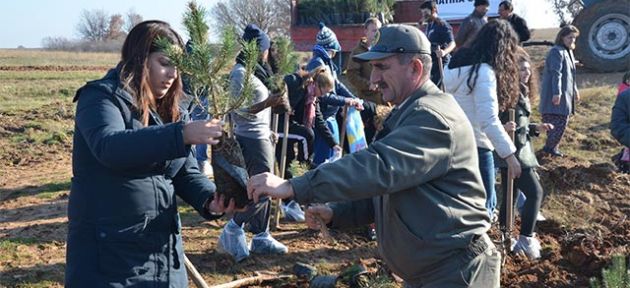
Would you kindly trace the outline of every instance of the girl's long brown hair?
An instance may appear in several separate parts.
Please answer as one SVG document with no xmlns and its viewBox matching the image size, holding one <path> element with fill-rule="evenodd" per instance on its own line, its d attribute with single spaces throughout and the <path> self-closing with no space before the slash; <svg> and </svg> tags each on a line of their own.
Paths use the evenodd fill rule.
<svg viewBox="0 0 630 288">
<path fill-rule="evenodd" d="M 129 33 L 122 47 L 121 70 L 120 76 L 125 89 L 131 94 L 135 101 L 135 108 L 140 116 L 143 124 L 147 127 L 149 120 L 149 114 L 151 110 L 156 111 L 162 119 L 167 122 L 175 122 L 180 118 L 179 101 L 183 94 L 180 74 L 164 97 L 156 100 L 151 91 L 149 75 L 149 67 L 148 62 L 149 54 L 153 52 L 160 52 L 155 42 L 159 38 L 168 39 L 173 45 L 177 45 L 183 49 L 183 42 L 179 35 L 174 31 L 168 23 L 156 20 L 142 22 L 136 25 Z"/>
<path fill-rule="evenodd" d="M 530 103 L 534 103 L 536 101 L 538 94 L 538 72 L 528 53 L 522 47 L 518 47 L 517 52 L 518 57 L 519 69 L 521 63 L 526 62 L 530 64 L 530 69 L 531 75 L 527 83 L 525 83 L 528 89 L 529 94 L 528 96 Z M 520 79 L 520 73 L 519 76 Z"/>
<path fill-rule="evenodd" d="M 515 32 L 509 23 L 504 20 L 494 20 L 484 25 L 477 35 L 471 46 L 471 53 L 473 66 L 467 80 L 467 86 L 472 91 L 477 82 L 479 66 L 483 63 L 490 65 L 494 71 L 497 82 L 497 94 L 499 109 L 502 111 L 513 108 L 518 100 L 519 90 L 519 68 L 517 60 L 516 51 L 519 42 Z"/>
</svg>

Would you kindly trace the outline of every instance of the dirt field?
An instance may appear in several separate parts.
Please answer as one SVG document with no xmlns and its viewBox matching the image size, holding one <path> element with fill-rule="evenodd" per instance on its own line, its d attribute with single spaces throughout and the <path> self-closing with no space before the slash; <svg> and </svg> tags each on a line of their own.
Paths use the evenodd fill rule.
<svg viewBox="0 0 630 288">
<path fill-rule="evenodd" d="M 85 65 L 54 63 L 38 60 L 34 63 L 17 61 L 9 63 L 0 62 L 0 99 L 6 104 L 0 104 L 0 287 L 62 287 L 65 263 L 66 211 L 71 173 L 72 130 L 74 109 L 71 100 L 75 90 L 85 81 L 101 75 L 109 65 L 100 61 Z M 538 261 L 530 261 L 518 255 L 509 257 L 501 280 L 503 287 L 588 287 L 590 277 L 600 277 L 601 270 L 614 254 L 628 255 L 630 234 L 630 176 L 616 173 L 609 159 L 620 148 L 608 132 L 609 115 L 620 74 L 603 74 L 581 71 L 579 77 L 583 100 L 562 144 L 567 157 L 561 159 L 541 157 L 540 173 L 546 193 L 542 212 L 549 220 L 538 223 L 537 230 L 543 246 L 543 257 Z M 327 244 L 317 232 L 307 230 L 303 224 L 284 223 L 273 235 L 289 247 L 289 255 L 274 257 L 253 257 L 241 263 L 236 263 L 216 250 L 217 239 L 225 220 L 206 222 L 195 214 L 189 206 L 183 205 L 180 209 L 184 226 L 184 242 L 187 255 L 208 283 L 214 285 L 251 276 L 263 271 L 290 275 L 295 262 L 313 264 L 321 274 L 336 274 L 355 263 L 363 263 L 373 275 L 384 275 L 384 270 L 374 243 L 363 238 L 363 229 L 331 232 L 337 244 Z M 305 283 L 292 278 L 287 280 L 263 284 L 255 287 L 306 287 Z M 389 277 L 372 286 L 399 287 Z M 541 59 L 546 49 L 532 50 Z M 535 142 L 537 149 L 542 148 L 540 139 Z M 39 78 L 28 79 L 30 72 Z M 498 235 L 497 228 L 493 226 L 493 235 Z M 49 75 L 41 70 L 56 72 Z M 106 59 L 116 59 L 109 54 Z M 33 81 L 40 81 L 34 88 Z"/>
</svg>

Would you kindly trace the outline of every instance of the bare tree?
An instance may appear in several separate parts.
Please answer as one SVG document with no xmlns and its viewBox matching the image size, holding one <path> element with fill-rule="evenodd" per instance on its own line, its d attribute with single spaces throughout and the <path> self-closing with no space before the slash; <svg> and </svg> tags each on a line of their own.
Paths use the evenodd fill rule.
<svg viewBox="0 0 630 288">
<path fill-rule="evenodd" d="M 228 0 L 224 2 L 217 3 L 211 11 L 212 17 L 219 28 L 215 31 L 222 31 L 229 26 L 233 26 L 242 31 L 246 25 L 252 23 L 257 25 L 264 31 L 273 35 L 276 34 L 286 35 L 289 31 L 290 19 L 290 0 Z"/>
<path fill-rule="evenodd" d="M 553 10 L 556 15 L 557 16 L 561 26 L 571 23 L 572 19 L 580 12 L 583 7 L 582 3 L 578 0 L 548 0 L 552 3 Z"/>
<path fill-rule="evenodd" d="M 64 37 L 47 37 L 42 40 L 42 46 L 44 49 L 51 50 L 60 50 L 67 51 L 71 49 L 75 43 L 72 41 Z"/>
<path fill-rule="evenodd" d="M 127 35 L 126 34 L 123 30 L 124 21 L 122 15 L 120 14 L 115 14 L 110 17 L 109 25 L 107 31 L 106 40 L 116 40 L 125 39 L 123 38 Z"/>
<path fill-rule="evenodd" d="M 101 41 L 105 40 L 108 31 L 109 17 L 105 11 L 101 9 L 91 10 L 93 11 L 84 10 L 82 11 L 79 22 L 76 28 L 78 32 L 82 39 L 93 41 Z"/>
<path fill-rule="evenodd" d="M 126 15 L 126 19 L 124 25 L 124 32 L 129 33 L 134 26 L 143 21 L 143 17 L 137 13 L 132 9 L 130 9 L 127 13 Z"/>
</svg>

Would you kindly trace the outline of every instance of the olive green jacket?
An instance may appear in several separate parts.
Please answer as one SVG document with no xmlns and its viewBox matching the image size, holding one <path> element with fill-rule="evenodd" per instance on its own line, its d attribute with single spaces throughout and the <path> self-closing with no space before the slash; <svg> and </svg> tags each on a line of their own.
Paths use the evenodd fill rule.
<svg viewBox="0 0 630 288">
<path fill-rule="evenodd" d="M 353 59 L 353 56 L 369 51 L 367 40 L 367 38 L 363 37 L 352 51 L 350 56 L 348 59 L 346 67 L 346 77 L 356 92 L 355 94 L 360 98 L 381 105 L 387 104 L 383 100 L 380 92 L 369 90 L 372 67 L 368 62 L 359 62 Z"/>
<path fill-rule="evenodd" d="M 515 116 L 516 128 L 514 142 L 516 149 L 515 155 L 519 161 L 522 168 L 535 168 L 539 166 L 539 164 L 535 155 L 531 141 L 531 138 L 539 135 L 535 124 L 530 123 L 531 105 L 528 96 L 527 88 L 521 85 L 521 92 L 515 110 Z M 498 167 L 507 168 L 507 163 L 494 152 L 494 159 L 495 163 Z M 509 121 L 509 111 L 504 111 L 499 114 L 502 123 L 504 124 Z"/>
<path fill-rule="evenodd" d="M 468 246 L 474 236 L 486 233 L 490 226 L 489 217 L 485 208 L 485 193 L 479 172 L 477 152 L 472 128 L 466 116 L 452 96 L 441 92 L 432 82 L 428 81 L 393 110 L 384 123 L 384 128 L 368 148 L 345 156 L 335 162 L 324 164 L 300 177 L 290 179 L 296 198 L 300 203 L 353 201 L 333 205 L 334 214 L 331 226 L 352 226 L 375 221 L 380 253 L 392 271 L 412 285 L 419 285 L 440 263 Z"/>
</svg>

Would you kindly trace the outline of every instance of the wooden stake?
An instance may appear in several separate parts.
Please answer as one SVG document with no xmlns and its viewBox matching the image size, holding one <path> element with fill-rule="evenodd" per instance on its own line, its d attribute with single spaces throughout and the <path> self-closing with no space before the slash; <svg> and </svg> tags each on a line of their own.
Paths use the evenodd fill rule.
<svg viewBox="0 0 630 288">
<path fill-rule="evenodd" d="M 195 267 L 190 261 L 184 253 L 184 263 L 189 275 L 192 279 L 197 288 L 209 288 L 208 284 L 205 281 Z"/>
<path fill-rule="evenodd" d="M 513 227 L 513 205 L 514 179 L 510 178 L 511 171 L 508 165 L 508 175 L 507 179 L 502 180 L 507 181 L 507 189 L 504 200 L 506 204 L 506 209 L 505 213 L 506 217 L 505 227 L 502 227 L 503 237 L 504 263 L 506 257 L 509 253 L 511 246 L 511 238 Z M 514 123 L 515 119 L 515 109 L 508 109 L 509 117 L 509 121 Z M 513 143 L 514 142 L 515 136 L 515 131 L 510 131 L 509 135 Z"/>
<path fill-rule="evenodd" d="M 342 150 L 341 151 L 341 155 L 343 155 L 346 131 L 347 120 L 348 106 L 344 106 L 342 112 L 342 116 L 343 122 L 340 129 L 340 144 L 339 144 Z"/>
<path fill-rule="evenodd" d="M 212 288 L 234 288 L 250 286 L 255 285 L 260 285 L 268 281 L 286 279 L 293 277 L 289 275 L 263 274 L 257 273 L 258 275 L 246 278 L 241 279 L 226 283 L 218 285 L 212 286 Z"/>
<path fill-rule="evenodd" d="M 275 200 L 276 208 L 275 213 L 273 210 L 271 215 L 275 215 L 274 219 L 270 222 L 270 230 L 277 230 L 279 226 L 279 216 L 281 207 L 280 206 L 280 199 Z M 273 114 L 272 121 L 272 129 L 274 134 L 278 136 L 279 114 Z M 276 176 L 280 176 L 281 174 L 279 164 L 276 160 L 275 155 L 274 158 L 274 173 L 277 173 Z M 273 146 L 274 155 L 276 150 L 277 142 Z M 271 208 L 273 209 L 274 204 Z"/>
</svg>

